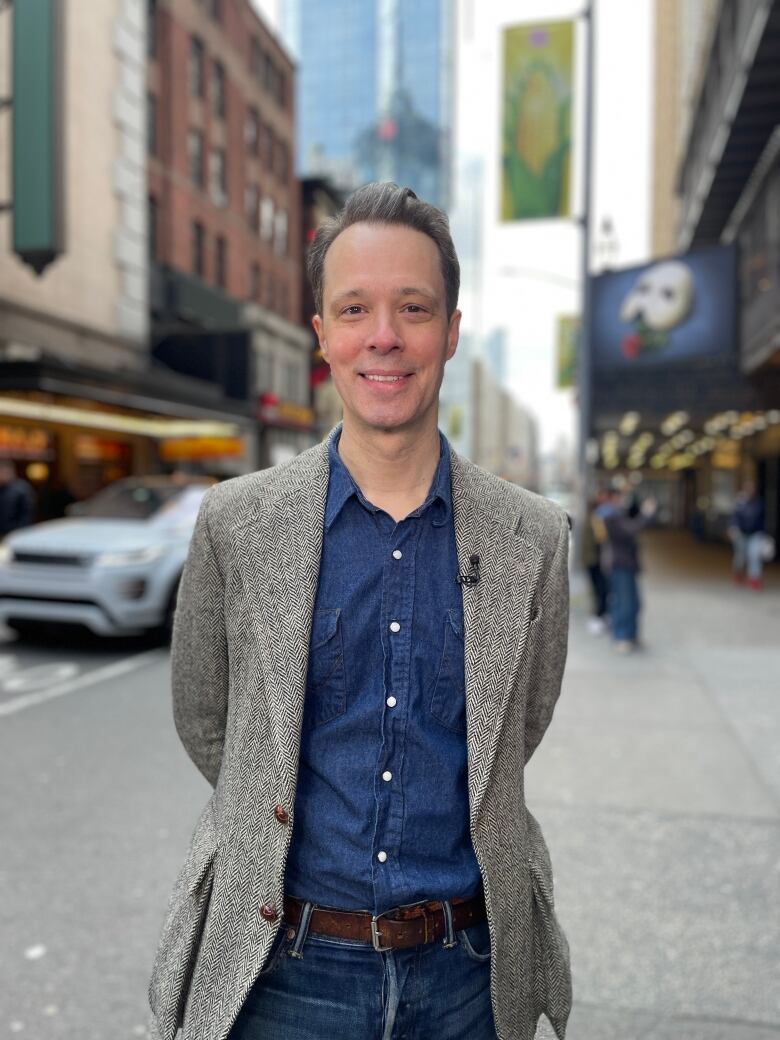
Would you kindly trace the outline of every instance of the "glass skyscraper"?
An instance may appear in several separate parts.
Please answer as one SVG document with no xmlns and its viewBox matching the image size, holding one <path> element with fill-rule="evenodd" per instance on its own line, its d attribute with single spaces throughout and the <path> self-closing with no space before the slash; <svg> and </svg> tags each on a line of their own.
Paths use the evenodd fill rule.
<svg viewBox="0 0 780 1040">
<path fill-rule="evenodd" d="M 297 60 L 297 135 L 298 173 L 303 176 L 327 175 L 337 187 L 352 188 L 371 180 L 391 180 L 414 189 L 418 195 L 447 209 L 450 202 L 451 166 L 453 49 L 453 4 L 447 0 L 287 0 L 281 5 L 283 39 Z"/>
</svg>

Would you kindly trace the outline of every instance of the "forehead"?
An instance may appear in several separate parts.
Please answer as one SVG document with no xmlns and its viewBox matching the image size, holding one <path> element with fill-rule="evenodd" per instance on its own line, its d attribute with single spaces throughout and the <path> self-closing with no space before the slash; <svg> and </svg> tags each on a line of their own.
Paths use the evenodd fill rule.
<svg viewBox="0 0 780 1040">
<path fill-rule="evenodd" d="M 409 227 L 398 225 L 359 223 L 350 226 L 336 237 L 326 253 L 323 270 L 323 292 L 326 297 L 331 293 L 360 288 L 373 291 L 405 285 L 417 285 L 443 297 L 444 284 L 438 250 L 434 242 L 428 235 Z"/>
</svg>

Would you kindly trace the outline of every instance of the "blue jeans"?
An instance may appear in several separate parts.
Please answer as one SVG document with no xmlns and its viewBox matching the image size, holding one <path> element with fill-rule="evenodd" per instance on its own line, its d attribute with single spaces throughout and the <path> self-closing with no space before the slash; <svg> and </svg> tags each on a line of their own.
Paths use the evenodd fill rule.
<svg viewBox="0 0 780 1040">
<path fill-rule="evenodd" d="M 740 531 L 736 531 L 734 539 L 734 550 L 733 569 L 737 574 L 746 570 L 748 579 L 760 579 L 762 575 L 763 561 L 761 555 L 761 547 L 764 536 L 761 532 L 747 535 Z"/>
<path fill-rule="evenodd" d="M 305 933 L 305 911 L 298 934 L 284 925 L 260 974 L 249 993 L 227 1040 L 496 1040 L 490 993 L 490 943 L 487 922 L 453 934 L 454 944 L 448 947 L 446 939 L 402 950 L 376 952 L 370 944 Z"/>
<path fill-rule="evenodd" d="M 640 603 L 636 573 L 630 569 L 616 567 L 612 569 L 610 577 L 610 613 L 613 637 L 619 641 L 633 641 L 637 639 L 638 621 Z"/>
</svg>

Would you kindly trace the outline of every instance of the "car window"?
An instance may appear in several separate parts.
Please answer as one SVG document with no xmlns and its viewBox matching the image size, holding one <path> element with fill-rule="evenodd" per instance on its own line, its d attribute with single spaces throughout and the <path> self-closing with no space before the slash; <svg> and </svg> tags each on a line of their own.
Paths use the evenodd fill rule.
<svg viewBox="0 0 780 1040">
<path fill-rule="evenodd" d="M 202 500 L 208 488 L 202 484 L 181 489 L 177 488 L 178 494 L 173 498 L 167 501 L 153 518 L 153 522 L 157 525 L 169 527 L 194 526 Z"/>
<path fill-rule="evenodd" d="M 149 519 L 169 501 L 182 491 L 181 487 L 160 485 L 155 486 L 142 484 L 117 482 L 104 489 L 93 497 L 79 504 L 78 515 L 82 517 L 121 519 Z"/>
</svg>

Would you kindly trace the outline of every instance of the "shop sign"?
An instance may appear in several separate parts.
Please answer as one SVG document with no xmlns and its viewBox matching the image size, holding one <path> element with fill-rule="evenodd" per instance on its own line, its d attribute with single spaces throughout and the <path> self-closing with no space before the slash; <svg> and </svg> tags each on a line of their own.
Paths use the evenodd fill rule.
<svg viewBox="0 0 780 1040">
<path fill-rule="evenodd" d="M 175 461 L 198 460 L 240 457 L 244 455 L 244 441 L 239 437 L 229 438 L 205 437 L 203 438 L 184 438 L 164 440 L 160 441 L 160 456 L 165 461 Z"/>
<path fill-rule="evenodd" d="M 129 456 L 129 446 L 125 443 L 93 437 L 86 435 L 81 435 L 76 438 L 74 448 L 75 456 L 79 462 L 116 462 L 123 461 Z"/>
<path fill-rule="evenodd" d="M 313 426 L 315 418 L 314 411 L 309 407 L 292 402 L 282 401 L 273 394 L 267 392 L 258 398 L 256 415 L 258 419 L 266 425 L 279 427 L 308 429 Z"/>
<path fill-rule="evenodd" d="M 48 432 L 40 429 L 0 425 L 0 458 L 44 460 L 50 460 L 55 457 L 53 436 Z"/>
</svg>

